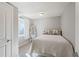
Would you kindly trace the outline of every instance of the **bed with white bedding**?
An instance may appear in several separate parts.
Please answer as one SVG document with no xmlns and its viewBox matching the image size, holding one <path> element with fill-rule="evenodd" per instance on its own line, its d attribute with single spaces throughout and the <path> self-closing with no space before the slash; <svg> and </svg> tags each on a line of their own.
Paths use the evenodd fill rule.
<svg viewBox="0 0 79 59">
<path fill-rule="evenodd" d="M 38 37 L 33 40 L 32 41 L 32 49 L 31 53 L 45 54 L 51 55 L 57 57 L 72 57 L 73 56 L 73 52 L 72 45 L 65 39 L 60 35 L 49 35 L 45 34 L 43 35 L 42 35 Z M 48 55 L 48 57 L 49 57 L 49 56 Z"/>
</svg>

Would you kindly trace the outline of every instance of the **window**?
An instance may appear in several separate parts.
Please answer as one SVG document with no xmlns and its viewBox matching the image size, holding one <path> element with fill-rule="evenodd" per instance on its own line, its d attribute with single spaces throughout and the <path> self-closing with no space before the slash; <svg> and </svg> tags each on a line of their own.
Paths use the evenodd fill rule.
<svg viewBox="0 0 79 59">
<path fill-rule="evenodd" d="M 19 33 L 18 31 L 19 36 L 25 36 L 25 22 L 23 17 L 19 17 L 19 19 L 18 23 L 19 21 L 18 26 L 19 28 L 18 29 Z"/>
</svg>

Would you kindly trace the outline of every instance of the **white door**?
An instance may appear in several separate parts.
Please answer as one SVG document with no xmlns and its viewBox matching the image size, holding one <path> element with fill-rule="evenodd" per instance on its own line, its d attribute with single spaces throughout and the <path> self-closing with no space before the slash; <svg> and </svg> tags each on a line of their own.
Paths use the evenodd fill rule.
<svg viewBox="0 0 79 59">
<path fill-rule="evenodd" d="M 16 7 L 13 6 L 7 3 L 5 3 L 1 2 L 0 5 L 0 57 L 7 57 L 14 56 L 14 57 L 18 56 L 18 13 L 16 12 L 18 12 Z"/>
<path fill-rule="evenodd" d="M 2 5 L 0 5 L 0 57 L 6 56 L 6 42 L 7 44 L 5 33 L 6 35 L 5 30 L 5 23 L 6 25 L 5 20 L 5 12 Z"/>
<path fill-rule="evenodd" d="M 5 57 L 9 56 L 7 57 L 11 56 L 11 34 L 10 36 L 11 32 L 11 28 L 10 30 L 11 26 L 10 28 L 11 25 L 9 20 L 11 20 L 10 17 L 11 17 L 10 10 L 8 7 L 10 6 L 3 4 L 5 3 L 0 3 L 0 57 Z M 9 15 L 9 16 L 8 17 L 8 15 Z"/>
</svg>

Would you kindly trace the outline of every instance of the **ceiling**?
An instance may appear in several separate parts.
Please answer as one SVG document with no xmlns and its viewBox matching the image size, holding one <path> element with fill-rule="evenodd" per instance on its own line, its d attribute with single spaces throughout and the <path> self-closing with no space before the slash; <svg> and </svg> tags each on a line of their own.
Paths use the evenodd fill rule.
<svg viewBox="0 0 79 59">
<path fill-rule="evenodd" d="M 69 2 L 12 2 L 10 3 L 17 7 L 19 11 L 19 15 L 22 15 L 32 19 L 35 19 L 49 17 L 60 16 L 62 14 L 65 7 L 65 6 L 69 4 Z M 43 16 L 40 16 L 40 12 L 43 12 L 44 13 Z"/>
</svg>

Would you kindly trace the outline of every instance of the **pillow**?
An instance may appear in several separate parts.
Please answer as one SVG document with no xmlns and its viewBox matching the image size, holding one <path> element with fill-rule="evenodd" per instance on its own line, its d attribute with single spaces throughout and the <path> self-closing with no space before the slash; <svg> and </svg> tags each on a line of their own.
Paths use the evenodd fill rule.
<svg viewBox="0 0 79 59">
<path fill-rule="evenodd" d="M 62 35 L 62 31 L 58 29 L 48 29 L 46 32 L 45 30 L 43 34 L 54 35 Z"/>
</svg>

